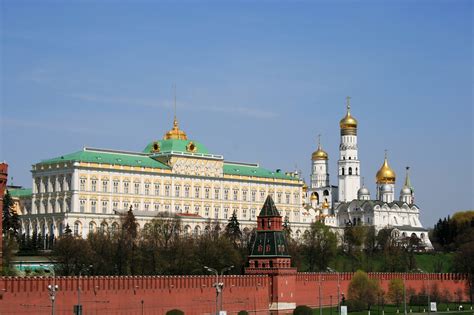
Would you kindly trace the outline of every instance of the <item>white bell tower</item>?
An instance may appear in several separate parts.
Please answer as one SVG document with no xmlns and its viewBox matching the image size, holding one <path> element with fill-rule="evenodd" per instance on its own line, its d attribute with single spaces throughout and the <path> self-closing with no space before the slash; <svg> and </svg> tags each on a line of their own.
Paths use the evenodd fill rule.
<svg viewBox="0 0 474 315">
<path fill-rule="evenodd" d="M 346 115 L 340 122 L 341 137 L 340 150 L 340 156 L 338 162 L 338 182 L 339 186 L 338 190 L 339 194 L 339 202 L 349 202 L 358 198 L 357 193 L 360 187 L 360 162 L 358 158 L 357 135 L 357 120 L 350 114 L 350 97 L 346 97 L 347 109 Z"/>
</svg>

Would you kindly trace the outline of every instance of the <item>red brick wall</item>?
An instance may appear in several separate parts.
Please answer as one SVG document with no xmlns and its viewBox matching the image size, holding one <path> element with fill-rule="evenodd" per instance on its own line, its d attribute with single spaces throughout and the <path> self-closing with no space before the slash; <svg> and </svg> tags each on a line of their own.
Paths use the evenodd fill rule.
<svg viewBox="0 0 474 315">
<path fill-rule="evenodd" d="M 89 314 L 141 314 L 142 302 L 143 299 L 143 314 L 163 314 L 170 309 L 177 308 L 182 310 L 187 314 L 210 314 L 215 312 L 216 293 L 213 284 L 216 278 L 209 276 L 188 276 L 160 277 L 93 277 L 80 279 L 73 277 L 59 277 L 55 279 L 59 289 L 56 298 L 56 314 L 61 315 L 72 314 L 73 305 L 77 303 L 78 296 L 77 292 L 78 284 L 82 287 L 81 300 L 84 315 Z M 48 293 L 47 286 L 53 282 L 53 277 L 46 278 L 42 277 L 34 278 L 5 277 L 0 279 L 0 292 L 0 314 L 4 315 L 11 314 L 51 314 L 51 303 Z M 226 276 L 223 281 L 225 285 L 223 296 L 223 309 L 236 313 L 241 310 L 246 310 L 262 314 L 268 309 L 269 301 L 269 278 L 265 276 Z"/>
<path fill-rule="evenodd" d="M 143 314 L 164 314 L 168 310 L 175 308 L 181 309 L 187 314 L 210 314 L 215 312 L 215 290 L 212 286 L 216 278 L 209 276 L 154 276 L 150 277 L 85 277 L 80 279 L 73 277 L 58 277 L 55 282 L 59 287 L 56 303 L 56 315 L 70 315 L 78 297 L 77 290 L 79 283 L 82 289 L 81 300 L 85 314 L 117 314 L 140 315 L 143 300 Z M 28 278 L 14 277 L 1 277 L 0 282 L 0 315 L 13 314 L 51 314 L 51 305 L 46 285 L 53 283 L 53 278 L 37 277 Z M 243 276 L 224 276 L 223 309 L 234 315 L 240 310 L 246 310 L 253 314 L 266 314 L 270 303 L 271 283 L 276 280 L 285 283 L 287 274 L 280 279 L 272 279 L 268 276 L 247 275 Z M 430 286 L 437 282 L 440 289 L 449 288 L 453 294 L 460 287 L 465 295 L 465 280 L 462 275 L 452 274 L 406 274 L 406 287 L 412 287 L 418 291 L 428 283 L 427 276 L 430 276 Z M 319 273 L 297 273 L 296 278 L 293 298 L 297 305 L 319 306 Z M 330 295 L 332 295 L 332 304 L 337 304 L 337 274 L 321 274 L 321 286 L 324 306 L 330 304 Z M 371 273 L 370 277 L 380 279 L 382 287 L 385 291 L 391 278 L 403 278 L 403 274 Z M 353 273 L 340 273 L 341 292 L 347 293 L 347 288 Z M 468 296 L 464 295 L 464 301 Z"/>
<path fill-rule="evenodd" d="M 322 274 L 316 273 L 298 273 L 296 282 L 297 292 L 295 300 L 297 305 L 319 306 L 319 280 L 321 275 L 321 298 L 322 305 L 337 305 L 337 274 L 333 273 Z M 397 278 L 402 279 L 406 276 L 406 287 L 415 289 L 417 293 L 424 287 L 433 286 L 436 282 L 441 292 L 445 288 L 449 289 L 452 296 L 455 296 L 455 292 L 460 288 L 463 293 L 462 300 L 468 300 L 465 290 L 466 286 L 466 279 L 463 275 L 455 274 L 426 274 L 418 273 L 414 274 L 392 273 L 369 273 L 370 278 L 379 279 L 380 284 L 382 289 L 386 292 L 388 291 L 388 285 L 391 279 Z M 347 299 L 347 290 L 353 273 L 339 273 L 340 292 L 345 294 Z"/>
</svg>

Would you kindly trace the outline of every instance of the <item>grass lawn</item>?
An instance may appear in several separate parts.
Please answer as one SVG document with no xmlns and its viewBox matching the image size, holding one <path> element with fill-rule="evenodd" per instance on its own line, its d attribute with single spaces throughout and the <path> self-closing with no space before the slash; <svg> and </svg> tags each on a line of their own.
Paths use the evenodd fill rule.
<svg viewBox="0 0 474 315">
<path fill-rule="evenodd" d="M 444 304 L 438 304 L 437 308 L 439 313 L 454 315 L 461 314 L 459 315 L 474 314 L 474 310 L 471 310 L 471 305 L 468 303 L 461 303 L 465 309 L 462 312 L 458 311 L 459 303 L 451 303 L 448 305 Z M 403 304 L 398 307 L 394 305 L 384 305 L 382 309 L 382 305 L 378 306 L 371 307 L 371 315 L 381 315 L 383 314 L 382 310 L 384 310 L 384 314 L 391 315 L 399 314 L 402 315 L 404 314 Z M 425 309 L 425 314 L 428 314 L 427 310 L 427 306 L 412 306 L 407 304 L 407 314 L 422 314 Z M 338 315 L 337 310 L 336 306 L 332 308 L 322 308 L 322 315 Z M 350 315 L 368 315 L 368 311 L 366 309 L 365 311 L 349 312 Z M 318 308 L 313 308 L 313 315 L 320 315 L 320 309 Z M 449 305 L 449 313 L 445 311 Z M 431 314 L 435 314 L 435 312 L 431 312 Z"/>
</svg>

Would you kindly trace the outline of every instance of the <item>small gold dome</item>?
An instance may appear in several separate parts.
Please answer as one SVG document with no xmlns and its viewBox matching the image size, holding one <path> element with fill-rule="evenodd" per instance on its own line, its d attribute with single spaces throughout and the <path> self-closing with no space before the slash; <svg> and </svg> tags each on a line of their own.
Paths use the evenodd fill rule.
<svg viewBox="0 0 474 315">
<path fill-rule="evenodd" d="M 356 119 L 351 115 L 350 110 L 350 97 L 348 97 L 346 98 L 347 102 L 347 109 L 346 116 L 342 119 L 340 121 L 340 128 L 343 129 L 356 129 L 358 123 Z"/>
<path fill-rule="evenodd" d="M 317 198 L 316 194 L 313 193 L 310 198 L 311 201 L 318 200 L 318 196 Z"/>
<path fill-rule="evenodd" d="M 302 188 L 303 192 L 306 192 L 308 188 L 308 186 L 304 183 Z"/>
<path fill-rule="evenodd" d="M 323 210 L 324 209 L 328 209 L 329 207 L 329 202 L 328 204 L 327 200 L 325 200 L 322 205 Z"/>
<path fill-rule="evenodd" d="M 172 129 L 166 133 L 163 139 L 166 140 L 174 139 L 177 140 L 187 140 L 187 136 L 185 132 L 179 129 L 178 122 L 176 118 L 175 116 Z"/>
<path fill-rule="evenodd" d="M 377 173 L 376 176 L 376 182 L 379 184 L 391 184 L 395 183 L 396 177 L 396 175 L 394 171 L 390 167 L 388 164 L 387 157 L 385 157 L 384 163 Z"/>
<path fill-rule="evenodd" d="M 318 148 L 315 152 L 312 153 L 312 160 L 328 160 L 328 155 L 324 150 L 323 151 L 319 145 Z"/>
</svg>

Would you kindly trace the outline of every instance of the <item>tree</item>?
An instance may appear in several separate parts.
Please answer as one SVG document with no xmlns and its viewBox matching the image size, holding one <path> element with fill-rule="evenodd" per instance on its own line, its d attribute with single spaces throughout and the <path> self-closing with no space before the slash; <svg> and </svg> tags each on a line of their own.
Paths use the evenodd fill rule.
<svg viewBox="0 0 474 315">
<path fill-rule="evenodd" d="M 320 271 L 325 271 L 328 266 L 330 261 L 335 257 L 337 250 L 337 237 L 329 228 L 329 227 L 318 221 L 311 224 L 310 232 L 305 234 L 303 238 L 304 244 L 303 252 L 308 262 L 310 272 L 311 271 L 319 270 Z"/>
<path fill-rule="evenodd" d="M 396 278 L 398 279 L 393 279 L 389 281 L 387 296 L 390 302 L 398 306 L 399 306 L 403 298 L 404 284 L 403 280 Z"/>
<path fill-rule="evenodd" d="M 362 249 L 364 245 L 367 233 L 367 227 L 360 225 L 353 226 L 349 225 L 344 228 L 344 236 L 343 241 L 344 251 L 350 256 L 351 260 L 351 268 L 354 272 L 356 269 L 361 267 L 362 255 Z"/>
<path fill-rule="evenodd" d="M 471 303 L 473 302 L 474 288 L 474 233 L 474 229 L 472 229 L 468 232 L 464 233 L 464 243 L 460 245 L 454 256 L 454 267 L 456 271 L 462 273 L 467 274 L 467 284 L 466 282 L 467 289 Z"/>
<path fill-rule="evenodd" d="M 239 226 L 240 224 L 237 218 L 236 212 L 234 211 L 225 228 L 225 235 L 232 241 L 235 246 L 238 246 L 241 242 L 242 237 L 242 233 Z"/>
<path fill-rule="evenodd" d="M 370 306 L 376 303 L 378 294 L 381 292 L 379 284 L 376 279 L 369 279 L 367 274 L 359 269 L 352 278 L 348 288 L 348 303 L 351 310 L 355 310 L 370 309 Z"/>
<path fill-rule="evenodd" d="M 74 275 L 78 275 L 84 267 L 94 263 L 93 256 L 93 252 L 87 241 L 79 237 L 74 237 L 70 235 L 62 235 L 57 241 L 52 252 L 52 258 L 58 263 L 55 267 L 56 273 L 59 275 L 69 276 Z"/>
<path fill-rule="evenodd" d="M 4 196 L 3 201 L 3 219 L 2 217 L 3 231 L 2 231 L 6 239 L 12 237 L 17 237 L 18 231 L 20 229 L 20 225 L 19 216 L 13 208 L 14 204 L 10 194 L 8 190 Z"/>
</svg>

